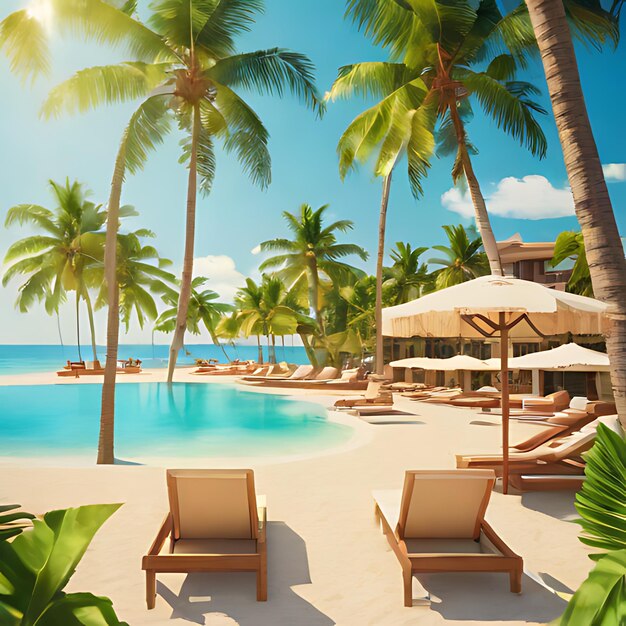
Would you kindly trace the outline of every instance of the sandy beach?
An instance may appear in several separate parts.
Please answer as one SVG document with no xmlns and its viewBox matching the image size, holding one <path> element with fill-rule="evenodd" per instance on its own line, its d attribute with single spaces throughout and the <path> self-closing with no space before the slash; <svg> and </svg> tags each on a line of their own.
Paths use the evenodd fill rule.
<svg viewBox="0 0 626 626">
<path fill-rule="evenodd" d="M 254 576 L 246 574 L 158 575 L 156 609 L 146 611 L 141 560 L 167 511 L 164 468 L 190 466 L 188 458 L 124 459 L 141 465 L 94 466 L 93 458 L 37 459 L 2 458 L 0 502 L 19 502 L 33 513 L 90 503 L 123 502 L 123 506 L 100 530 L 68 587 L 111 597 L 119 617 L 132 625 L 183 624 L 219 624 L 323 626 L 328 625 L 543 624 L 560 615 L 566 604 L 555 592 L 570 592 L 579 586 L 592 565 L 585 547 L 579 542 L 572 492 L 531 493 L 506 496 L 493 492 L 486 519 L 524 560 L 523 593 L 510 594 L 506 574 L 445 574 L 422 576 L 419 582 L 431 593 L 431 605 L 403 608 L 400 566 L 374 521 L 371 490 L 401 488 L 405 469 L 454 468 L 454 453 L 497 452 L 500 446 L 499 417 L 477 415 L 474 411 L 416 403 L 396 395 L 396 406 L 402 413 L 389 417 L 384 424 L 367 424 L 356 416 L 343 414 L 337 419 L 355 428 L 350 444 L 309 457 L 279 462 L 262 458 L 193 460 L 204 467 L 241 466 L 254 468 L 257 491 L 268 496 L 269 602 L 256 603 Z M 1 377 L 0 384 L 88 384 L 102 381 L 98 378 L 60 379 L 50 374 L 27 374 Z M 120 383 L 163 381 L 165 370 L 150 370 L 140 375 L 118 376 Z M 512 422 L 510 439 L 514 442 L 537 432 L 538 426 Z M 190 369 L 177 372 L 177 381 L 216 384 L 227 381 L 191 375 Z M 298 392 L 297 397 L 330 406 L 337 397 L 308 392 Z"/>
</svg>

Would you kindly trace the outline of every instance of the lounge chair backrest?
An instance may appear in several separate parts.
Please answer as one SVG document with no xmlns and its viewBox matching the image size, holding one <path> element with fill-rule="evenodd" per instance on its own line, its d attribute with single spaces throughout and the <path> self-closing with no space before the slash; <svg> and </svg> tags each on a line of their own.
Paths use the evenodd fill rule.
<svg viewBox="0 0 626 626">
<path fill-rule="evenodd" d="M 342 381 L 351 382 L 356 381 L 358 373 L 356 368 L 352 368 L 354 369 L 345 370 L 341 372 L 341 374 L 340 378 Z"/>
<path fill-rule="evenodd" d="M 607 416 L 604 416 L 597 418 L 582 428 L 581 427 L 580 433 L 584 433 L 582 434 L 593 432 L 595 433 L 597 426 L 601 423 L 612 429 L 616 433 L 621 435 L 618 425 L 619 420 L 616 415 L 611 415 Z"/>
<path fill-rule="evenodd" d="M 331 380 L 337 378 L 339 373 L 338 369 L 334 367 L 325 367 L 313 378 L 316 380 Z"/>
<path fill-rule="evenodd" d="M 495 473 L 491 470 L 473 469 L 406 471 L 397 532 L 402 539 L 435 538 L 452 538 L 477 539 L 480 535 L 480 529 L 495 480 Z"/>
<path fill-rule="evenodd" d="M 258 522 L 253 470 L 226 470 L 184 469 L 182 470 L 167 470 L 167 481 L 170 509 L 173 517 L 174 539 L 254 539 L 258 537 Z"/>
<path fill-rule="evenodd" d="M 563 410 L 569 407 L 570 403 L 570 396 L 568 392 L 564 390 L 561 390 L 547 395 L 546 398 L 551 399 L 554 405 L 554 410 L 559 411 Z"/>
<path fill-rule="evenodd" d="M 382 382 L 376 381 L 369 381 L 367 388 L 364 395 L 365 399 L 369 399 L 368 400 L 377 398 L 379 396 L 381 385 L 382 387 Z"/>
<path fill-rule="evenodd" d="M 297 380 L 301 379 L 310 374 L 313 370 L 313 365 L 299 365 L 289 378 L 292 379 Z"/>
<path fill-rule="evenodd" d="M 589 449 L 595 440 L 597 423 L 596 427 L 579 431 L 563 438 L 558 445 L 550 448 L 549 444 L 546 444 L 546 448 L 544 453 L 544 446 L 537 448 L 538 459 L 552 462 L 577 456 Z"/>
<path fill-rule="evenodd" d="M 589 401 L 586 397 L 575 396 L 571 399 L 569 407 L 571 409 L 586 411 L 587 405 Z"/>
</svg>

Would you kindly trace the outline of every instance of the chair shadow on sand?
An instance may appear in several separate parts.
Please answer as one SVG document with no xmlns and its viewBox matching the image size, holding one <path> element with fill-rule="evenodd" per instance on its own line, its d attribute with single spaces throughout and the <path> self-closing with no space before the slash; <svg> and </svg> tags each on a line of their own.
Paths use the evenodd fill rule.
<svg viewBox="0 0 626 626">
<path fill-rule="evenodd" d="M 446 620 L 474 621 L 480 623 L 517 621 L 547 623 L 564 613 L 567 602 L 525 573 L 522 578 L 522 594 L 510 594 L 508 576 L 496 573 L 467 573 L 449 574 L 443 573 L 435 575 L 419 575 L 420 584 L 432 595 L 431 610 L 438 612 Z M 549 575 L 543 574 L 539 578 L 556 591 L 566 591 L 573 593 L 567 587 Z"/>
<path fill-rule="evenodd" d="M 298 595 L 291 587 L 311 584 L 305 541 L 283 522 L 267 522 L 268 563 L 268 602 L 257 602 L 255 575 L 251 573 L 199 573 L 187 574 L 178 595 L 161 581 L 157 580 L 157 592 L 172 608 L 171 618 L 183 619 L 196 624 L 205 624 L 207 615 L 216 613 L 226 615 L 240 625 L 271 626 L 278 624 L 301 624 L 309 626 L 329 626 L 336 623 Z"/>
<path fill-rule="evenodd" d="M 574 505 L 576 492 L 572 490 L 563 490 L 559 491 L 527 492 L 522 495 L 521 503 L 525 508 L 542 513 L 551 517 L 564 521 L 570 521 L 580 517 L 576 510 Z"/>
</svg>

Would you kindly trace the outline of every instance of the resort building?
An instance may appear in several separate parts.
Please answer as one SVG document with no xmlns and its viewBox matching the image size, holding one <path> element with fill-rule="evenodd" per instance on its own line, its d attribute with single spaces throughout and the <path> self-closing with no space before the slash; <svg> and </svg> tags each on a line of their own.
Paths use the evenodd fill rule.
<svg viewBox="0 0 626 626">
<path fill-rule="evenodd" d="M 555 268 L 550 263 L 554 253 L 555 242 L 523 242 L 521 235 L 517 233 L 506 240 L 497 242 L 499 252 L 505 275 L 542 284 L 548 287 L 564 291 L 572 272 L 573 261 L 565 261 Z"/>
<path fill-rule="evenodd" d="M 554 268 L 550 265 L 556 242 L 525 242 L 518 233 L 497 243 L 505 275 L 541 284 L 564 292 L 572 271 L 573 261 L 567 261 Z M 386 337 L 385 342 L 385 362 L 414 357 L 448 358 L 458 354 L 464 354 L 483 360 L 500 356 L 498 339 L 453 337 L 420 337 L 402 338 Z M 570 334 L 539 336 L 527 324 L 522 324 L 512 332 L 509 341 L 509 356 L 514 357 L 549 349 L 573 342 L 594 350 L 605 351 L 604 338 L 599 335 L 574 335 Z M 540 391 L 547 394 L 560 389 L 567 389 L 571 395 L 581 395 L 587 397 L 604 397 L 611 391 L 608 373 L 570 372 L 541 372 Z M 467 378 L 462 373 L 425 371 L 404 372 L 398 370 L 394 372 L 395 379 L 409 378 L 408 382 L 422 382 L 438 385 L 461 384 L 468 387 Z M 512 371 L 510 381 L 513 393 L 530 393 L 532 389 L 532 375 L 530 371 Z M 474 389 L 484 385 L 499 385 L 493 374 L 486 372 L 474 372 L 471 377 L 471 385 Z"/>
</svg>

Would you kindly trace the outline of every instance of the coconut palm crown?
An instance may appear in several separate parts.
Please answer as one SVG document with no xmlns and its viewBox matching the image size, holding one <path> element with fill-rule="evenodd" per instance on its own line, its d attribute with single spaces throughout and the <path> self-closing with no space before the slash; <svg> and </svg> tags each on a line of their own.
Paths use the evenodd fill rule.
<svg viewBox="0 0 626 626">
<path fill-rule="evenodd" d="M 265 241 L 260 244 L 261 251 L 282 253 L 266 259 L 258 268 L 262 271 L 269 269 L 278 269 L 278 273 L 290 288 L 301 280 L 307 284 L 309 295 L 309 306 L 321 328 L 322 322 L 320 300 L 320 275 L 327 280 L 339 282 L 348 275 L 359 277 L 365 276 L 364 272 L 340 260 L 348 256 L 355 255 L 366 261 L 369 254 L 358 245 L 346 243 L 338 243 L 336 233 L 345 233 L 353 228 L 353 223 L 349 220 L 339 220 L 324 226 L 323 220 L 328 204 L 314 210 L 310 205 L 302 204 L 299 215 L 284 211 L 283 215 L 293 235 L 293 239 L 281 238 Z"/>
</svg>

